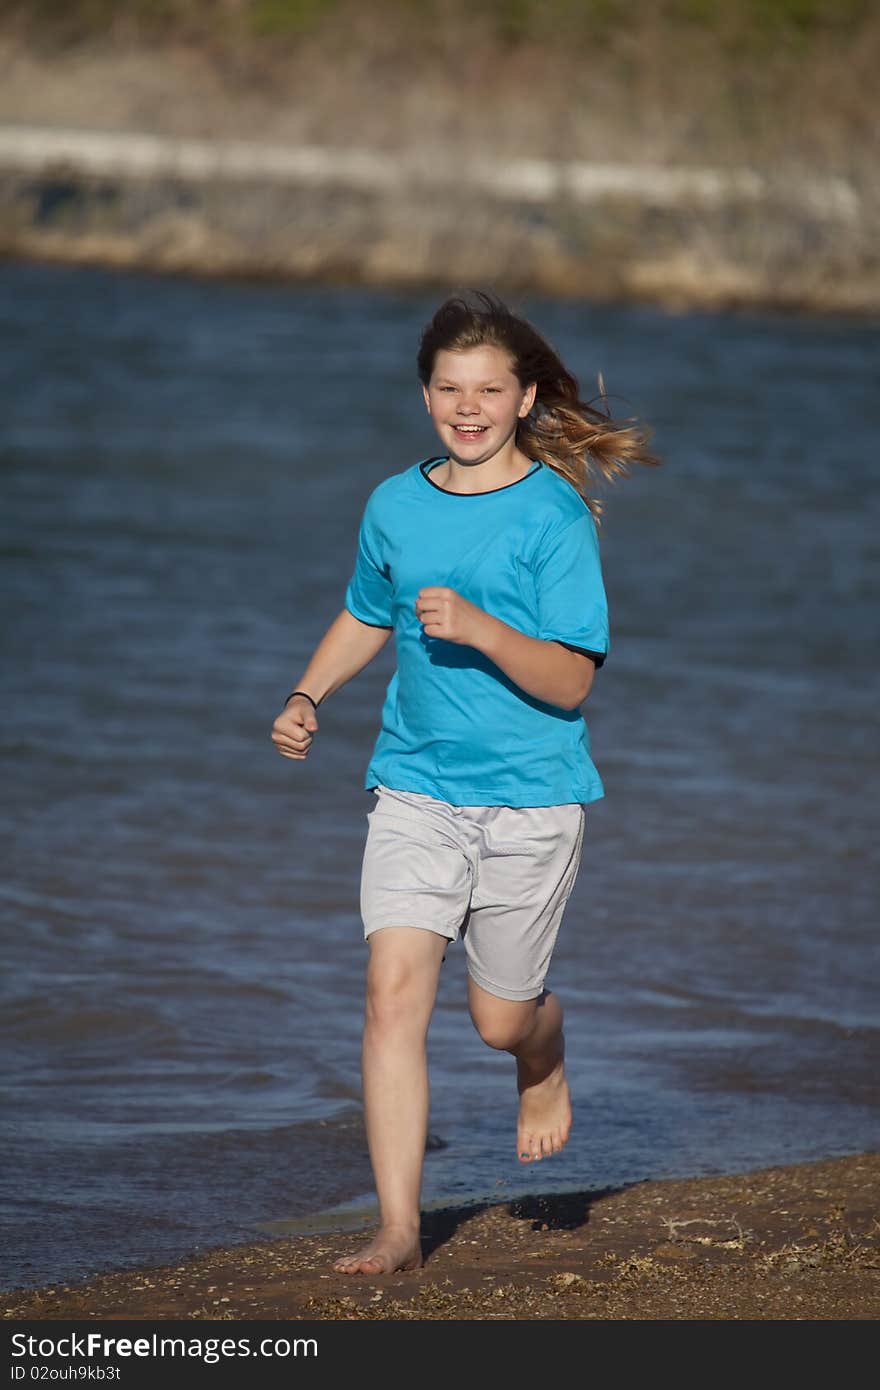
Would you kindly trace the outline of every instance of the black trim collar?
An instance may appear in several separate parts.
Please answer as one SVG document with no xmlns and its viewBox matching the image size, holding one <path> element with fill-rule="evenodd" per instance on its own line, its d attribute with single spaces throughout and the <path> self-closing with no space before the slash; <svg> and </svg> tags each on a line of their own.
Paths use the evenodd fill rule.
<svg viewBox="0 0 880 1390">
<path fill-rule="evenodd" d="M 498 488 L 470 494 L 466 493 L 462 494 L 456 493 L 443 488 L 429 477 L 427 470 L 436 464 L 447 461 L 447 455 L 430 458 L 421 462 L 419 466 L 420 473 L 426 482 L 446 496 L 460 498 L 470 498 L 487 496 L 501 491 L 508 490 L 538 473 L 544 466 L 541 460 L 534 460 L 535 466 L 527 474 L 511 483 Z"/>
</svg>

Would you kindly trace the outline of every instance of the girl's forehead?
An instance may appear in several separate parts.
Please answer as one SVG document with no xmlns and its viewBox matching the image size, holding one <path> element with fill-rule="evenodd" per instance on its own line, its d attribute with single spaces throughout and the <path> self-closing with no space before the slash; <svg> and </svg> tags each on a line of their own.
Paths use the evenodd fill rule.
<svg viewBox="0 0 880 1390">
<path fill-rule="evenodd" d="M 498 346 L 486 344 L 480 346 L 458 350 L 442 349 L 437 352 L 433 367 L 433 376 L 456 376 L 465 377 L 514 375 L 512 360 L 508 352 Z"/>
</svg>

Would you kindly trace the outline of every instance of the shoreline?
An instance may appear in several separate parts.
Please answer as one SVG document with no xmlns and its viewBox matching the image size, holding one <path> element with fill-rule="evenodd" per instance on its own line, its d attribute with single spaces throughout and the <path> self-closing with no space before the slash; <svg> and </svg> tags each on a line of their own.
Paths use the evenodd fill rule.
<svg viewBox="0 0 880 1390">
<path fill-rule="evenodd" d="M 734 1175 L 645 1181 L 606 1191 L 582 1191 L 423 1211 L 422 1229 L 423 1267 L 415 1273 L 357 1277 L 335 1274 L 331 1262 L 350 1247 L 357 1234 L 327 1230 L 209 1250 L 176 1263 L 101 1274 L 76 1283 L 2 1292 L 4 1319 L 306 1320 L 685 1319 L 873 1319 L 880 1315 L 880 1151 L 766 1169 Z"/>
<path fill-rule="evenodd" d="M 507 292 L 561 296 L 581 301 L 653 304 L 675 311 L 747 308 L 864 316 L 880 314 L 880 268 L 872 253 L 876 200 L 852 178 L 740 167 L 605 163 L 572 160 L 417 157 L 413 151 L 180 137 L 145 131 L 108 131 L 0 123 L 0 257 L 206 277 L 337 284 L 407 290 L 486 281 Z M 467 197 L 469 216 L 460 218 L 461 196 Z M 809 244 L 810 257 L 792 254 Z"/>
<path fill-rule="evenodd" d="M 416 290 L 484 283 L 506 294 L 559 296 L 576 302 L 660 305 L 673 311 L 747 309 L 863 316 L 880 314 L 880 195 L 872 140 L 880 17 L 778 28 L 770 43 L 750 6 L 732 6 L 706 24 L 640 5 L 605 22 L 576 5 L 562 7 L 559 32 L 547 33 L 529 4 L 512 31 L 493 5 L 452 7 L 442 41 L 428 43 L 419 9 L 390 5 L 383 25 L 346 0 L 302 11 L 286 1 L 274 7 L 273 33 L 261 26 L 256 0 L 229 7 L 187 6 L 188 17 L 151 24 L 142 4 L 114 24 L 76 3 L 66 15 L 0 20 L 0 256 L 169 274 Z M 590 58 L 601 47 L 601 74 Z"/>
</svg>

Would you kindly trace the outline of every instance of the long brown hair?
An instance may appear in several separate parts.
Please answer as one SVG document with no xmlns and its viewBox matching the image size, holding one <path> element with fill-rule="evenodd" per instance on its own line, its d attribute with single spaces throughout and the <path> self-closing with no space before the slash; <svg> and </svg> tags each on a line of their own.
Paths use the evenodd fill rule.
<svg viewBox="0 0 880 1390">
<path fill-rule="evenodd" d="M 651 434 L 633 419 L 614 421 L 608 408 L 603 379 L 599 373 L 599 398 L 605 407 L 604 412 L 581 400 L 579 382 L 566 368 L 556 352 L 531 323 L 513 313 L 501 300 L 481 290 L 451 297 L 440 306 L 422 333 L 417 359 L 419 379 L 427 388 L 438 351 L 459 351 L 482 346 L 495 346 L 509 353 L 512 370 L 524 389 L 533 382 L 538 386 L 532 411 L 520 421 L 516 437 L 518 447 L 532 458 L 539 458 L 563 477 L 580 493 L 599 525 L 603 502 L 589 494 L 591 486 L 597 479 L 611 481 L 628 474 L 633 463 L 657 466 L 662 461 L 646 448 Z"/>
</svg>

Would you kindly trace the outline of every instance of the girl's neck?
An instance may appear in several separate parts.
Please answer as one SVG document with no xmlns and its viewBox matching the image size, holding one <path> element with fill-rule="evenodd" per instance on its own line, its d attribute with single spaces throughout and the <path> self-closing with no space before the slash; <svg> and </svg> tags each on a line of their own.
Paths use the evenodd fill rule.
<svg viewBox="0 0 880 1390">
<path fill-rule="evenodd" d="M 503 458 L 500 454 L 479 463 L 462 463 L 447 456 L 445 461 L 431 471 L 432 480 L 447 491 L 465 494 L 476 494 L 501 488 L 518 481 L 529 473 L 534 465 L 533 460 L 515 448 L 510 458 Z"/>
</svg>

